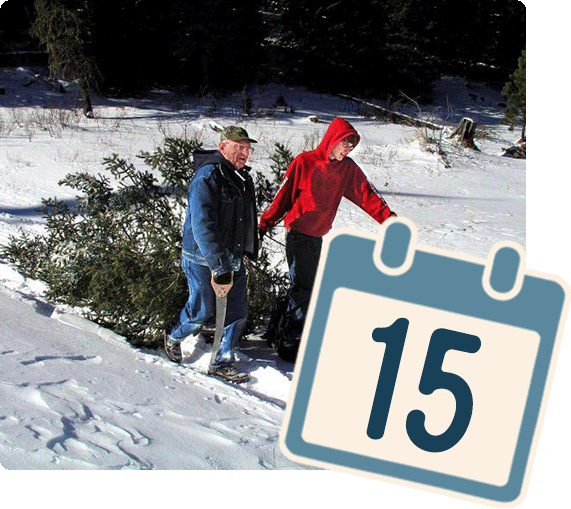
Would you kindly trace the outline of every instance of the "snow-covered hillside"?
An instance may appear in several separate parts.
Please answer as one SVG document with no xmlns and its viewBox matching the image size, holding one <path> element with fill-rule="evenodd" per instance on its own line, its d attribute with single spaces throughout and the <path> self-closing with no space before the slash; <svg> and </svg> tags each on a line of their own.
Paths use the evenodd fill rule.
<svg viewBox="0 0 571 509">
<path fill-rule="evenodd" d="M 240 361 L 255 378 L 247 388 L 236 388 L 201 374 L 207 356 L 194 356 L 187 366 L 174 366 L 161 352 L 135 351 L 120 337 L 42 299 L 42 283 L 26 280 L 0 259 L 0 402 L 0 463 L 7 469 L 93 469 L 228 470 L 232 472 L 161 474 L 146 487 L 141 477 L 126 480 L 130 490 L 140 490 L 144 502 L 172 500 L 190 504 L 197 500 L 213 502 L 228 483 L 231 493 L 223 493 L 223 503 L 240 501 L 257 507 L 264 498 L 270 506 L 289 507 L 306 502 L 308 485 L 313 500 L 340 507 L 362 503 L 374 495 L 387 508 L 419 503 L 425 506 L 458 507 L 469 504 L 443 497 L 331 472 L 314 471 L 285 459 L 277 440 L 294 366 L 278 360 L 259 338 L 250 338 L 243 343 Z M 38 234 L 43 228 L 37 209 L 43 196 L 74 200 L 74 194 L 56 183 L 68 173 L 80 171 L 100 173 L 102 159 L 115 152 L 140 165 L 137 153 L 158 147 L 165 135 L 198 135 L 206 147 L 215 147 L 218 137 L 211 125 L 241 124 L 260 142 L 251 163 L 255 170 L 269 172 L 269 158 L 276 142 L 286 143 L 295 154 L 315 145 L 334 116 L 346 117 L 359 131 L 363 140 L 352 155 L 395 211 L 416 223 L 419 243 L 485 258 L 493 244 L 510 239 L 526 248 L 526 162 L 500 156 L 518 137 L 500 124 L 499 98 L 482 87 L 474 100 L 472 89 L 452 78 L 442 81 L 441 108 L 421 111 L 432 120 L 455 122 L 466 114 L 485 126 L 485 137 L 477 140 L 480 152 L 462 148 L 444 134 L 362 118 L 356 105 L 338 98 L 285 87 L 262 87 L 251 90 L 251 100 L 260 117 L 244 117 L 240 107 L 242 97 L 193 99 L 158 90 L 141 100 L 95 99 L 95 120 L 85 120 L 75 108 L 78 98 L 72 87 L 62 95 L 50 83 L 34 78 L 29 69 L 0 69 L 0 85 L 7 90 L 0 100 L 0 243 L 23 230 Z M 556 380 L 528 497 L 521 507 L 536 507 L 546 485 L 552 494 L 554 484 L 562 475 L 549 448 L 561 449 L 563 415 L 565 377 L 559 375 Z M 57 499 L 72 481 L 82 488 L 80 505 L 98 507 L 105 498 L 87 477 L 52 478 L 43 489 L 57 489 Z M 378 225 L 350 203 L 343 202 L 334 226 L 376 232 Z M 446 159 L 425 148 L 426 136 L 442 147 Z M 237 470 L 287 470 L 272 478 Z M 5 483 L 22 481 L 22 474 L 1 472 Z M 97 479 L 117 488 L 117 479 L 107 476 Z M 274 107 L 279 97 L 285 98 L 289 110 Z"/>
</svg>

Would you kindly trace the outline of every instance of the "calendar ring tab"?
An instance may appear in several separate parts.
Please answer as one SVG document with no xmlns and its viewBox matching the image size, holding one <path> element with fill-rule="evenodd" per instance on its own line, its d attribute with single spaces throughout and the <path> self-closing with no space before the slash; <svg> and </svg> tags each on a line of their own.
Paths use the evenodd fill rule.
<svg viewBox="0 0 571 509">
<path fill-rule="evenodd" d="M 415 225 L 409 219 L 402 217 L 393 217 L 385 221 L 379 230 L 378 237 L 373 253 L 374 261 L 378 269 L 386 275 L 398 276 L 407 272 L 412 265 L 414 258 L 417 234 Z"/>
<path fill-rule="evenodd" d="M 502 301 L 510 300 L 516 297 L 519 293 L 523 284 L 525 273 L 525 253 L 519 245 L 513 242 L 505 241 L 497 244 L 490 250 L 486 266 L 484 270 L 482 283 L 485 291 L 491 298 Z"/>
</svg>

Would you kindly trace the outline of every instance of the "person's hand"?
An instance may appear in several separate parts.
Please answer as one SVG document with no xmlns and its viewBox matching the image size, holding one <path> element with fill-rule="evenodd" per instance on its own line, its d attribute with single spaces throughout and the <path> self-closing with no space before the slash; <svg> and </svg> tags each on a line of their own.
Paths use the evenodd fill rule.
<svg viewBox="0 0 571 509">
<path fill-rule="evenodd" d="M 223 298 L 227 296 L 233 284 L 233 272 L 229 272 L 216 275 L 212 274 L 211 282 L 214 292 L 217 298 Z"/>
</svg>

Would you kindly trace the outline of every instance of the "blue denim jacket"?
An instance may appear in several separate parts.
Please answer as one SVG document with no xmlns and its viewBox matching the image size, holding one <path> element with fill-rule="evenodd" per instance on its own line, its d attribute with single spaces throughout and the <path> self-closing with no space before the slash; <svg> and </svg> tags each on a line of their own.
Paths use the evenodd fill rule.
<svg viewBox="0 0 571 509">
<path fill-rule="evenodd" d="M 194 157 L 196 172 L 189 185 L 187 210 L 183 233 L 182 249 L 184 257 L 195 263 L 208 266 L 214 275 L 240 270 L 242 258 L 245 254 L 253 259 L 257 259 L 258 249 L 257 222 L 257 210 L 254 185 L 248 167 L 238 171 L 216 150 L 195 152 Z"/>
</svg>

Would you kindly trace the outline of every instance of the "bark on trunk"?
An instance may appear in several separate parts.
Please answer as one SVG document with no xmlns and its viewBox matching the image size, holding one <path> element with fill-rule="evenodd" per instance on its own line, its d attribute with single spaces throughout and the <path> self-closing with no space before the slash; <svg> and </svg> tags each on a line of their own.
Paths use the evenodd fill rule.
<svg viewBox="0 0 571 509">
<path fill-rule="evenodd" d="M 457 136 L 462 146 L 473 149 L 479 150 L 475 144 L 474 139 L 476 131 L 476 123 L 471 119 L 466 117 L 461 120 L 459 124 L 454 131 L 450 136 L 451 139 Z"/>
<path fill-rule="evenodd" d="M 93 118 L 93 110 L 90 96 L 87 84 L 84 80 L 80 80 L 79 86 L 82 99 L 82 106 L 84 115 L 89 118 Z"/>
</svg>

